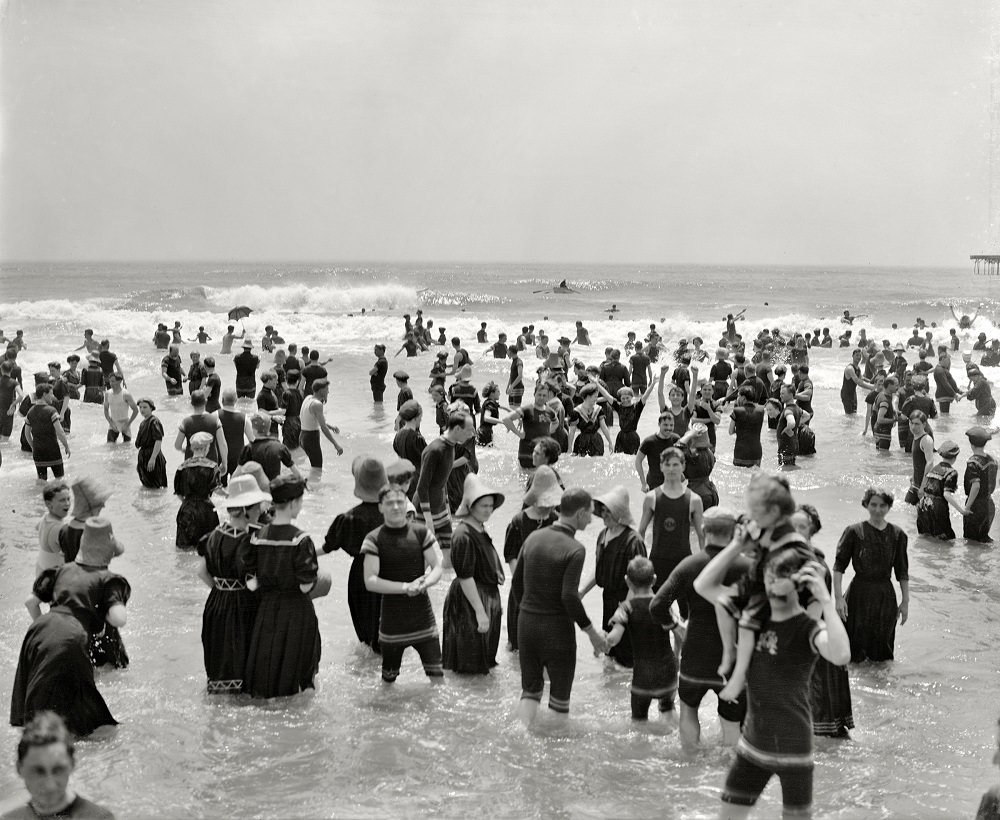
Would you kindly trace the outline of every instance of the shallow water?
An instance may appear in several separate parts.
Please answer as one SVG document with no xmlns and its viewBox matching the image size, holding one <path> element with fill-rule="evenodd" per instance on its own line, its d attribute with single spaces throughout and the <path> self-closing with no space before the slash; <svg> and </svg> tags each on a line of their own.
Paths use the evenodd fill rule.
<svg viewBox="0 0 1000 820">
<path fill-rule="evenodd" d="M 99 474 L 116 490 L 106 510 L 128 552 L 113 565 L 134 587 L 124 636 L 133 662 L 126 672 L 101 673 L 99 684 L 121 725 L 108 739 L 81 743 L 75 784 L 82 793 L 113 808 L 119 817 L 333 817 L 434 816 L 694 818 L 714 817 L 730 754 L 718 747 L 713 701 L 702 708 L 705 748 L 690 758 L 657 720 L 639 730 L 629 721 L 628 674 L 592 656 L 587 638 L 580 636 L 571 726 L 563 733 L 546 726 L 527 736 L 511 720 L 520 689 L 517 657 L 501 649 L 499 667 L 487 678 L 448 677 L 446 687 L 430 688 L 415 655 L 407 654 L 399 682 L 391 688 L 380 684 L 378 660 L 358 648 L 346 604 L 347 556 L 334 553 L 319 560 L 336 577 L 331 595 L 317 602 L 324 651 L 315 693 L 266 704 L 205 695 L 200 638 L 201 612 L 207 591 L 194 575 L 197 559 L 173 548 L 175 498 L 138 487 L 134 448 L 105 444 L 101 410 L 75 405 L 69 475 Z M 899 502 L 889 518 L 910 533 L 911 621 L 897 630 L 896 662 L 850 668 L 856 728 L 849 742 L 823 741 L 817 751 L 815 814 L 834 818 L 972 816 L 982 791 L 997 778 L 990 765 L 996 709 L 1000 567 L 995 547 L 928 542 L 916 536 L 913 509 Z M 885 457 L 859 436 L 863 419 L 841 416 L 837 391 L 846 353 L 822 350 L 815 355 L 818 454 L 790 475 L 798 499 L 817 505 L 825 525 L 814 541 L 831 557 L 842 527 L 865 516 L 859 498 L 870 482 L 886 483 L 901 499 L 910 470 L 909 457 L 896 450 Z M 372 411 L 366 377 L 370 337 L 354 331 L 339 355 L 328 415 L 343 428 L 347 454 L 340 460 L 327 448 L 327 469 L 308 497 L 299 524 L 320 543 L 333 517 L 353 504 L 349 459 L 360 453 L 391 455 L 391 413 Z M 31 580 L 42 504 L 30 460 L 9 443 L 3 445 L 0 540 L 0 693 L 8 694 L 28 617 L 22 606 Z M 169 440 L 186 408 L 185 399 L 166 399 L 157 373 L 159 357 L 146 338 L 165 311 L 91 308 L 93 325 L 133 322 L 115 341 L 134 395 L 152 394 Z M 481 475 L 509 495 L 487 527 L 498 547 L 521 494 L 513 437 L 501 432 L 497 449 L 480 452 Z M 26 373 L 79 343 L 81 317 L 21 313 L 31 348 L 24 356 Z M 641 504 L 631 457 L 613 456 L 597 460 L 564 459 L 560 467 L 568 483 L 595 489 L 622 482 L 629 490 L 635 515 Z M 738 504 L 749 473 L 731 466 L 732 439 L 721 431 L 715 480 L 724 499 Z M 445 325 L 485 319 L 512 329 L 522 321 L 507 304 L 464 315 L 458 307 L 425 307 Z M 972 409 L 963 403 L 933 425 L 939 442 L 949 436 L 963 442 Z M 12 766 L 0 766 L 0 808 L 24 796 Z M 580 302 L 594 312 L 592 335 L 597 347 L 607 338 L 596 307 L 612 299 L 602 290 Z M 431 355 L 395 364 L 409 368 L 420 396 Z M 781 795 L 775 783 L 762 799 L 760 817 L 778 813 Z M 476 366 L 475 384 L 506 370 L 489 358 Z M 453 575 L 449 574 L 431 593 L 438 614 Z M 764 431 L 765 469 L 774 467 L 773 434 Z M 591 571 L 597 522 L 583 534 Z M 585 601 L 592 618 L 600 617 L 600 597 L 595 590 Z M 0 736 L 12 755 L 18 732 L 7 727 Z M 403 305 L 384 321 L 395 337 Z M 646 411 L 639 433 L 652 432 L 656 413 Z M 169 474 L 181 459 L 168 445 Z M 220 367 L 226 385 L 233 379 L 228 361 Z M 898 319 L 892 314 L 878 318 L 882 327 Z"/>
</svg>

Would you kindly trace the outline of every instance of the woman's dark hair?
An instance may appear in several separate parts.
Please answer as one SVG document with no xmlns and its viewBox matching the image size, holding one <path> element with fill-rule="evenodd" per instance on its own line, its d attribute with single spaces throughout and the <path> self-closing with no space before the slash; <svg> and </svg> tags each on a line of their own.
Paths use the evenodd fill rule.
<svg viewBox="0 0 1000 820">
<path fill-rule="evenodd" d="M 878 497 L 891 509 L 894 502 L 894 497 L 891 492 L 883 488 L 869 487 L 865 492 L 862 499 L 862 506 L 867 508 L 872 498 Z"/>
<path fill-rule="evenodd" d="M 558 442 L 554 438 L 547 436 L 543 436 L 534 440 L 534 447 L 540 447 L 545 458 L 546 464 L 551 465 L 556 464 L 561 453 L 561 448 Z"/>
<path fill-rule="evenodd" d="M 810 527 L 811 535 L 814 535 L 820 531 L 822 526 L 819 514 L 815 507 L 809 504 L 801 504 L 799 507 L 799 511 L 806 515 L 810 523 Z"/>
<path fill-rule="evenodd" d="M 23 761 L 31 748 L 47 746 L 56 743 L 64 744 L 70 759 L 74 759 L 74 742 L 73 737 L 66 727 L 61 717 L 52 711 L 42 711 L 35 714 L 25 726 L 17 748 L 17 759 L 19 763 Z"/>
<path fill-rule="evenodd" d="M 927 415 L 924 411 L 918 410 L 913 410 L 909 416 L 909 420 L 926 424 L 928 419 Z"/>
</svg>

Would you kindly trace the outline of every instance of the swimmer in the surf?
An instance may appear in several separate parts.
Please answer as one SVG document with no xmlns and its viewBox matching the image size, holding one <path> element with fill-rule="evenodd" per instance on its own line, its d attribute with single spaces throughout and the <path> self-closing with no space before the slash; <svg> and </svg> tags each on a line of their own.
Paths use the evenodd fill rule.
<svg viewBox="0 0 1000 820">
<path fill-rule="evenodd" d="M 949 306 L 953 316 L 959 324 L 959 328 L 965 330 L 969 329 L 978 316 L 979 311 L 977 310 L 975 314 L 971 317 L 964 313 L 960 318 L 956 313 L 954 307 L 950 305 Z"/>
<path fill-rule="evenodd" d="M 576 322 L 576 343 L 580 345 L 589 346 L 592 344 L 589 336 L 589 332 L 583 325 L 582 321 L 578 320 Z"/>
<path fill-rule="evenodd" d="M 609 313 L 614 313 L 619 312 L 619 310 L 616 303 L 613 303 L 609 309 L 607 309 L 608 314 Z"/>
</svg>

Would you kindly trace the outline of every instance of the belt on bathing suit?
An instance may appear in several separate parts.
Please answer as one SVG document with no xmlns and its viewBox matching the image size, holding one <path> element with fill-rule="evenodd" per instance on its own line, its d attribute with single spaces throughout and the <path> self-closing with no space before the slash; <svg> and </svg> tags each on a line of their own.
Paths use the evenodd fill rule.
<svg viewBox="0 0 1000 820">
<path fill-rule="evenodd" d="M 223 591 L 240 591 L 246 589 L 246 584 L 238 579 L 214 577 L 214 588 Z"/>
</svg>

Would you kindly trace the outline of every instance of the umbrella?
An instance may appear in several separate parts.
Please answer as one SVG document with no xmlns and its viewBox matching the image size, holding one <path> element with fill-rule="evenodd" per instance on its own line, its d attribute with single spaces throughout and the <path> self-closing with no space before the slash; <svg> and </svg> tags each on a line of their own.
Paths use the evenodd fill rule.
<svg viewBox="0 0 1000 820">
<path fill-rule="evenodd" d="M 229 320 L 240 320 L 248 316 L 252 311 L 252 309 L 246 306 L 236 306 L 229 311 L 228 316 Z"/>
</svg>

